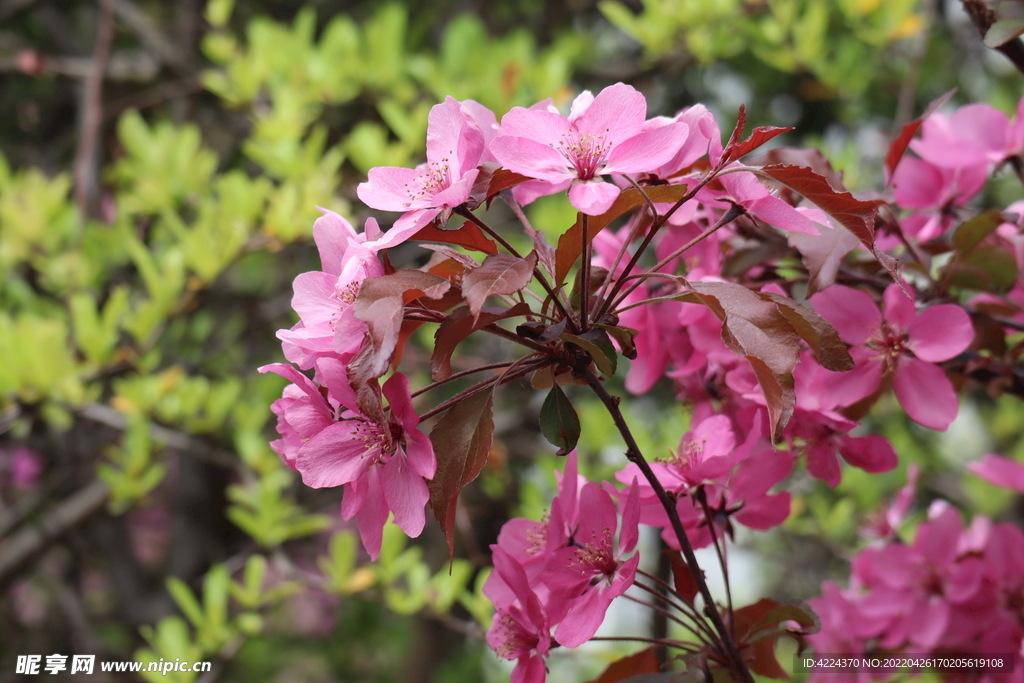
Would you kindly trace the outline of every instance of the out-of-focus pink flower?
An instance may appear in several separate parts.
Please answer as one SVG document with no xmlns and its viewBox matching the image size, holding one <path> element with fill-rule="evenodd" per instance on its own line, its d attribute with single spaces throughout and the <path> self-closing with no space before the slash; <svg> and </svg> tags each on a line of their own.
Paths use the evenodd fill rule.
<svg viewBox="0 0 1024 683">
<path fill-rule="evenodd" d="M 1004 457 L 993 454 L 988 454 L 979 462 L 971 463 L 967 465 L 968 470 L 985 480 L 997 486 L 1014 490 L 1024 493 L 1024 465 Z"/>
<path fill-rule="evenodd" d="M 817 312 L 834 326 L 844 342 L 852 345 L 850 352 L 856 363 L 855 369 L 845 373 L 834 373 L 835 381 L 848 392 L 841 405 L 850 405 L 876 391 L 884 377 L 891 377 L 897 399 L 910 418 L 929 428 L 944 431 L 956 416 L 958 409 L 957 397 L 950 381 L 936 363 L 950 359 L 967 349 L 975 335 L 969 316 L 961 307 L 948 304 L 933 305 L 919 312 L 897 285 L 892 284 L 884 292 L 884 316 L 865 292 L 835 284 L 810 298 Z"/>
<path fill-rule="evenodd" d="M 488 643 L 500 657 L 518 661 L 511 677 L 512 683 L 543 683 L 546 678 L 546 668 L 544 662 L 551 646 L 551 638 L 547 619 L 538 597 L 530 587 L 524 570 L 508 553 L 498 546 L 492 546 L 493 553 L 494 571 L 510 589 L 515 598 L 513 602 L 498 608 L 486 637 Z"/>
<path fill-rule="evenodd" d="M 602 180 L 601 175 L 613 174 L 644 173 L 657 168 L 674 157 L 687 138 L 687 124 L 676 122 L 645 129 L 646 103 L 644 96 L 630 86 L 619 83 L 603 89 L 595 98 L 589 91 L 582 92 L 573 103 L 569 117 L 553 112 L 515 107 L 501 120 L 502 134 L 491 142 L 491 152 L 504 167 L 527 176 L 552 183 L 553 192 L 569 187 L 569 200 L 582 213 L 597 215 L 606 212 L 619 194 L 619 188 Z"/>
<path fill-rule="evenodd" d="M 43 469 L 42 458 L 37 452 L 25 446 L 19 446 L 9 450 L 0 448 L 0 451 L 5 457 L 11 483 L 15 488 L 28 489 L 35 485 Z M 0 464 L 0 470 L 4 469 Z"/>
</svg>

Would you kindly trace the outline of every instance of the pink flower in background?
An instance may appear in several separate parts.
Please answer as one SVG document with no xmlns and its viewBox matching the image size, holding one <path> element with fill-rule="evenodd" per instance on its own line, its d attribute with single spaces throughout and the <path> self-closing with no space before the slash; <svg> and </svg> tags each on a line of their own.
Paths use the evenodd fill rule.
<svg viewBox="0 0 1024 683">
<path fill-rule="evenodd" d="M 988 170 L 985 164 L 952 168 L 942 167 L 926 161 L 905 156 L 894 173 L 893 180 L 895 201 L 900 207 L 924 211 L 901 219 L 901 226 L 906 234 L 914 236 L 922 242 L 930 240 L 943 234 L 952 223 L 954 217 L 950 212 L 951 207 L 964 205 L 980 192 L 988 177 Z"/>
<path fill-rule="evenodd" d="M 370 207 L 381 210 L 405 212 L 386 234 L 393 244 L 405 240 L 440 215 L 444 223 L 450 210 L 463 204 L 468 200 L 485 150 L 485 135 L 478 122 L 478 118 L 483 116 L 477 107 L 466 108 L 452 97 L 447 97 L 444 103 L 435 105 L 429 113 L 426 147 L 427 162 L 413 169 L 390 167 L 377 167 L 369 170 L 368 181 L 359 185 L 357 191 L 360 200 Z"/>
<path fill-rule="evenodd" d="M 994 485 L 1024 493 L 1024 465 L 1004 457 L 993 454 L 988 454 L 981 461 L 968 464 L 967 469 L 978 476 Z"/>
<path fill-rule="evenodd" d="M 527 176 L 569 188 L 569 200 L 582 213 L 598 216 L 609 208 L 620 192 L 618 187 L 603 180 L 602 175 L 648 172 L 672 159 L 685 141 L 688 129 L 686 124 L 676 122 L 645 130 L 646 99 L 631 86 L 620 83 L 604 89 L 595 97 L 588 91 L 581 93 L 573 103 L 569 117 L 546 110 L 530 110 L 516 106 L 501 119 L 502 134 L 491 142 L 491 152 L 504 167 Z"/>
<path fill-rule="evenodd" d="M 837 386 L 846 390 L 847 394 L 842 405 L 850 405 L 876 391 L 884 378 L 891 377 L 897 399 L 910 418 L 929 428 L 944 431 L 955 418 L 958 410 L 958 401 L 951 383 L 937 363 L 953 358 L 968 348 L 975 335 L 969 316 L 961 307 L 949 304 L 932 305 L 919 312 L 897 285 L 893 283 L 884 292 L 884 316 L 866 292 L 835 284 L 809 298 L 817 312 L 834 326 L 843 341 L 852 345 L 850 352 L 856 363 L 856 368 L 846 373 L 835 373 Z"/>
<path fill-rule="evenodd" d="M 0 461 L 0 472 L 6 469 L 11 485 L 19 489 L 28 489 L 34 486 L 42 471 L 43 465 L 41 456 L 34 450 L 25 446 L 18 446 L 11 449 L 0 449 L 0 453 L 3 457 Z"/>
<path fill-rule="evenodd" d="M 721 200 L 728 199 L 741 206 L 750 215 L 766 223 L 782 230 L 818 236 L 819 232 L 812 220 L 782 200 L 772 195 L 766 187 L 750 172 L 720 174 L 717 179 L 725 189 L 724 193 L 703 187 L 697 198 L 705 197 L 709 201 L 720 200 L 712 205 L 721 205 Z"/>
<path fill-rule="evenodd" d="M 939 112 L 934 113 L 923 122 L 921 139 L 911 140 L 910 148 L 924 159 L 939 166 L 954 168 L 984 164 L 997 164 L 1021 149 L 1021 120 L 1012 125 L 1004 113 L 984 104 L 972 104 L 960 108 L 950 115 Z"/>
</svg>

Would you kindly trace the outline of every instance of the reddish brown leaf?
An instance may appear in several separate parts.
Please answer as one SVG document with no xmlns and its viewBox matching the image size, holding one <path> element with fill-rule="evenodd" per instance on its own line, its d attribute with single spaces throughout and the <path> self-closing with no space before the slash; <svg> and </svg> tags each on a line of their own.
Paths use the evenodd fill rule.
<svg viewBox="0 0 1024 683">
<path fill-rule="evenodd" d="M 468 308 L 464 306 L 457 309 L 444 320 L 435 332 L 435 345 L 431 358 L 431 374 L 434 381 L 446 380 L 451 374 L 451 357 L 457 345 L 475 331 L 498 320 L 529 314 L 531 309 L 528 304 L 521 302 L 510 308 L 486 307 L 482 309 L 478 318 L 474 320 Z"/>
<path fill-rule="evenodd" d="M 742 157 L 779 135 L 793 129 L 793 127 L 777 127 L 768 126 L 764 127 L 758 127 L 753 130 L 748 138 L 742 142 L 732 143 L 723 152 L 724 163 L 728 163 Z"/>
<path fill-rule="evenodd" d="M 493 172 L 489 184 L 486 198 L 488 202 L 496 195 L 505 189 L 513 187 L 529 180 L 530 178 L 503 168 L 499 168 Z"/>
<path fill-rule="evenodd" d="M 747 636 L 753 632 L 755 628 L 773 609 L 781 604 L 776 600 L 769 598 L 763 598 L 757 602 L 734 611 L 733 618 L 737 639 L 741 642 L 747 642 Z"/>
<path fill-rule="evenodd" d="M 810 347 L 819 363 L 828 370 L 837 371 L 853 370 L 854 364 L 845 344 L 831 324 L 811 309 L 789 298 L 769 292 L 762 292 L 757 295 L 775 304 L 794 330 Z"/>
<path fill-rule="evenodd" d="M 874 219 L 879 207 L 885 205 L 884 200 L 857 200 L 848 192 L 840 192 L 834 189 L 824 177 L 805 167 L 778 165 L 768 165 L 754 171 L 758 174 L 785 185 L 802 195 L 841 224 L 858 238 L 876 258 L 895 281 L 899 282 L 896 259 L 877 249 L 874 243 Z"/>
<path fill-rule="evenodd" d="M 694 576 L 689 566 L 679 551 L 672 549 L 666 549 L 661 552 L 671 560 L 675 589 L 676 593 L 688 604 L 693 606 L 695 597 L 699 592 L 699 588 Z"/>
<path fill-rule="evenodd" d="M 474 316 L 478 316 L 487 297 L 493 295 L 507 295 L 520 291 L 531 281 L 537 260 L 536 252 L 532 252 L 525 258 L 519 258 L 504 254 L 488 256 L 480 266 L 466 273 L 463 278 L 462 289 L 467 303 Z"/>
<path fill-rule="evenodd" d="M 795 402 L 792 373 L 797 361 L 799 348 L 797 333 L 773 302 L 764 300 L 742 285 L 731 283 L 698 282 L 689 284 L 695 295 L 723 321 L 722 338 L 727 347 L 738 355 L 746 357 L 751 364 L 766 399 L 774 440 L 792 415 Z"/>
<path fill-rule="evenodd" d="M 489 254 L 498 254 L 498 249 L 496 243 L 484 235 L 478 226 L 468 221 L 458 228 L 453 230 L 443 230 L 439 228 L 432 222 L 413 235 L 413 240 L 437 242 L 461 246 L 471 250 L 479 251 Z"/>
<path fill-rule="evenodd" d="M 556 283 L 564 283 L 569 271 L 583 252 L 582 233 L 582 216 L 574 225 L 559 237 L 556 253 Z M 588 216 L 588 242 L 592 241 L 595 235 L 615 219 L 646 204 L 646 199 L 636 188 L 631 187 L 622 191 L 609 210 L 600 216 Z M 644 192 L 651 201 L 657 203 L 674 203 L 686 195 L 687 185 L 657 185 L 645 187 Z"/>
<path fill-rule="evenodd" d="M 430 437 L 437 459 L 437 468 L 434 478 L 428 484 L 431 508 L 442 529 L 448 543 L 450 558 L 454 558 L 454 530 L 456 509 L 459 492 L 479 476 L 488 459 L 494 428 L 492 414 L 492 391 L 483 391 L 464 399 L 448 410 L 431 431 Z"/>
<path fill-rule="evenodd" d="M 805 167 L 781 165 L 770 165 L 759 168 L 758 173 L 789 187 L 803 196 L 839 222 L 856 236 L 870 249 L 874 249 L 874 218 L 879 206 L 885 205 L 884 201 L 878 200 L 864 201 L 855 199 L 849 192 L 840 192 L 832 188 L 824 177 Z"/>
<path fill-rule="evenodd" d="M 789 674 L 781 666 L 775 656 L 775 648 L 777 637 L 758 641 L 751 645 L 749 650 L 752 656 L 749 660 L 749 666 L 751 671 L 759 675 L 774 679 L 790 679 Z"/>
<path fill-rule="evenodd" d="M 659 669 L 657 658 L 654 647 L 649 647 L 634 654 L 622 658 L 610 664 L 606 670 L 599 677 L 587 683 L 619 683 L 630 677 L 650 673 L 658 673 Z"/>
<path fill-rule="evenodd" d="M 900 134 L 891 143 L 885 158 L 885 167 L 887 182 L 891 182 L 892 177 L 910 142 L 927 117 L 948 101 L 956 91 L 954 88 L 929 104 L 920 116 L 902 127 Z"/>
<path fill-rule="evenodd" d="M 831 187 L 838 191 L 845 191 L 846 188 L 842 180 L 842 174 L 834 169 L 829 161 L 820 150 L 813 148 L 801 148 L 779 147 L 767 151 L 763 157 L 748 160 L 748 164 L 753 166 L 778 165 L 805 167 L 824 177 Z"/>
</svg>

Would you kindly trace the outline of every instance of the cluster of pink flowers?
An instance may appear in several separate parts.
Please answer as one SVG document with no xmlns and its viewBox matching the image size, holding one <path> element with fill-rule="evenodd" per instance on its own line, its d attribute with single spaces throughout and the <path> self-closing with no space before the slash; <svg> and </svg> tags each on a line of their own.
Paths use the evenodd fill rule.
<svg viewBox="0 0 1024 683">
<path fill-rule="evenodd" d="M 292 303 L 300 322 L 279 334 L 288 363 L 264 366 L 292 382 L 273 406 L 281 437 L 272 446 L 309 487 L 345 486 L 342 517 L 356 518 L 366 549 L 376 559 L 388 515 L 411 537 L 422 532 L 428 501 L 454 548 L 452 515 L 459 491 L 483 468 L 490 438 L 490 390 L 536 371 L 535 386 L 587 382 L 599 394 L 619 355 L 632 359 L 624 386 L 641 395 L 666 376 L 691 410 L 691 427 L 676 450 L 645 461 L 637 452 L 616 476 L 623 490 L 579 477 L 572 453 L 545 520 L 509 520 L 492 549 L 494 570 L 484 589 L 498 611 L 486 638 L 500 656 L 516 661 L 513 683 L 542 683 L 546 656 L 555 645 L 576 647 L 594 636 L 611 602 L 635 583 L 639 522 L 660 528 L 668 546 L 686 551 L 731 537 L 734 523 L 764 531 L 790 516 L 790 493 L 777 490 L 798 463 L 832 487 L 840 482 L 842 461 L 871 473 L 892 470 L 898 457 L 886 438 L 853 432 L 872 404 L 891 389 L 909 418 L 930 429 L 946 430 L 958 414 L 958 396 L 943 366 L 976 344 L 973 319 L 949 294 L 955 271 L 934 287 L 898 278 L 883 290 L 875 277 L 843 271 L 846 255 L 859 245 L 895 276 L 888 247 L 923 261 L 918 246 L 947 236 L 994 167 L 1024 152 L 1024 125 L 980 105 L 926 118 L 921 138 L 908 143 L 918 157 L 895 158 L 891 177 L 896 204 L 907 212 L 876 214 L 883 201 L 855 199 L 824 160 L 799 150 L 773 150 L 762 166 L 744 166 L 739 160 L 782 129 L 758 129 L 744 142 L 738 129 L 725 145 L 713 115 L 699 104 L 670 117 L 647 118 L 645 97 L 622 83 L 576 97 L 566 117 L 549 100 L 497 116 L 477 103 L 448 98 L 429 112 L 425 163 L 415 168 L 373 168 L 356 193 L 372 209 L 402 213 L 386 232 L 371 217 L 360 234 L 343 218 L 326 210 L 313 229 L 323 269 L 296 277 Z M 937 507 L 911 547 L 893 544 L 865 550 L 854 563 L 854 586 L 845 592 L 830 584 L 816 603 L 825 626 L 813 643 L 824 651 L 1020 647 L 1020 574 L 1012 545 L 1024 540 L 1017 529 L 978 521 L 966 532 L 953 509 Z M 580 217 L 554 248 L 524 220 L 523 230 L 534 249 L 525 257 L 474 212 L 500 194 L 517 211 L 540 196 L 564 192 Z M 453 398 L 418 414 L 412 398 L 454 378 L 449 357 L 461 339 L 484 329 L 524 346 L 524 357 L 458 373 L 500 371 Z M 410 329 L 437 322 L 430 386 L 411 393 L 409 377 L 396 370 Z M 979 244 L 1006 250 L 1024 271 L 1024 238 L 1014 216 L 981 235 L 957 240 L 956 267 Z M 545 403 L 548 438 L 570 452 L 580 429 L 569 398 L 555 385 Z M 434 253 L 421 268 L 394 269 L 385 250 L 416 239 Z M 1024 290 L 1018 277 L 1007 295 L 978 293 L 972 304 L 1018 307 L 1009 314 L 1024 320 Z M 734 639 L 719 620 L 720 644 L 705 651 L 717 665 L 743 669 Z M 773 256 L 787 244 L 801 257 L 809 277 L 787 279 Z M 741 283 L 730 281 L 734 255 L 754 242 Z M 1020 476 L 988 460 L 977 471 L 991 478 Z M 548 293 L 535 310 L 523 294 L 531 280 Z M 579 256 L 585 258 L 575 289 L 566 279 Z M 444 412 L 428 439 L 419 421 Z M 513 332 L 496 324 L 516 316 L 527 320 Z M 459 229 L 441 230 L 454 214 L 467 220 Z M 765 243 L 750 239 L 767 226 L 777 229 Z M 455 246 L 486 253 L 482 262 Z"/>
<path fill-rule="evenodd" d="M 548 515 L 540 523 L 520 517 L 506 522 L 495 545 L 491 545 L 494 568 L 483 589 L 497 609 L 486 640 L 502 658 L 518 661 L 512 677 L 513 683 L 538 683 L 545 679 L 544 659 L 554 644 L 577 648 L 596 634 L 612 601 L 632 586 L 640 559 L 635 549 L 638 540 L 639 496 L 635 481 L 625 494 L 611 491 L 620 498 L 620 523 L 612 495 L 598 483 L 588 481 L 577 472 L 575 451 L 568 456 L 559 487 L 559 494 L 552 502 Z"/>
<path fill-rule="evenodd" d="M 419 419 L 413 407 L 407 376 L 395 372 L 381 387 L 374 376 L 353 386 L 347 365 L 369 340 L 367 325 L 357 317 L 353 303 L 364 279 L 384 274 L 375 252 L 392 243 L 378 232 L 374 220 L 367 221 L 367 233 L 359 234 L 341 217 L 328 211 L 313 228 L 324 271 L 300 274 L 295 281 L 292 305 L 301 320 L 293 329 L 279 331 L 286 357 L 303 369 L 316 369 L 313 381 L 289 364 L 270 364 L 259 371 L 276 373 L 293 382 L 272 406 L 281 438 L 270 444 L 289 467 L 301 473 L 304 484 L 315 488 L 345 486 L 342 514 L 345 519 L 356 517 L 365 548 L 375 560 L 380 550 L 383 527 L 392 511 L 396 523 L 410 536 L 418 536 L 426 523 L 424 509 L 429 496 L 426 481 L 435 476 L 436 460 L 430 440 L 418 429 Z M 376 352 L 386 366 L 391 356 L 379 345 Z M 384 321 L 401 324 L 401 316 Z"/>
<path fill-rule="evenodd" d="M 864 655 L 905 652 L 918 654 L 1001 655 L 1016 658 L 1016 667 L 998 671 L 985 670 L 973 679 L 985 683 L 1008 683 L 1024 681 L 1020 662 L 1024 652 L 1024 535 L 1018 527 L 1005 523 L 995 524 L 979 514 L 966 529 L 957 510 L 943 501 L 935 501 L 928 510 L 928 520 L 920 524 L 910 546 L 893 539 L 894 529 L 908 508 L 914 485 L 912 481 L 898 496 L 895 519 L 888 519 L 889 537 L 884 543 L 866 548 L 853 559 L 850 586 L 845 590 L 830 582 L 823 585 L 823 595 L 810 601 L 822 622 L 821 631 L 807 638 L 813 647 L 820 653 Z M 972 469 L 994 482 L 1024 491 L 1024 466 L 990 455 Z M 868 680 L 882 671 L 845 674 L 848 680 Z M 817 673 L 815 680 L 825 680 L 826 676 Z M 828 681 L 840 674 L 828 674 Z"/>
</svg>

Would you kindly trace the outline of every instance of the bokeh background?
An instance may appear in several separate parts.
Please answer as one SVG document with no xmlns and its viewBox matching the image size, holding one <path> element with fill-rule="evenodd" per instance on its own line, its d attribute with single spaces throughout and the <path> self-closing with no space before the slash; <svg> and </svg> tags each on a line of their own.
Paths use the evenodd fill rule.
<svg viewBox="0 0 1024 683">
<path fill-rule="evenodd" d="M 508 670 L 480 640 L 489 618 L 479 588 L 497 530 L 513 514 L 539 518 L 552 494 L 557 460 L 539 434 L 528 392 L 504 391 L 496 405 L 499 438 L 488 470 L 464 495 L 455 563 L 449 571 L 444 541 L 433 525 L 414 543 L 389 535 L 380 564 L 370 565 L 339 513 L 340 491 L 306 489 L 266 445 L 274 436 L 270 403 L 281 394 L 283 379 L 256 374 L 256 367 L 283 360 L 274 332 L 296 322 L 289 306 L 294 276 L 320 267 L 310 233 L 320 205 L 361 223 L 371 213 L 355 199 L 355 187 L 373 165 L 411 166 L 422 161 L 427 111 L 446 96 L 479 101 L 499 114 L 549 97 L 564 107 L 581 91 L 624 81 L 646 93 L 651 116 L 703 102 L 729 130 L 742 103 L 751 125 L 793 126 L 781 144 L 820 147 L 854 191 L 869 192 L 881 184 L 881 162 L 892 133 L 950 88 L 959 88 L 950 103 L 985 102 L 1012 113 L 1024 90 L 1022 76 L 1004 56 L 985 47 L 960 2 L 936 0 L 410 0 L 404 3 L 266 0 L 1 0 L 0 28 L 0 681 L 15 681 L 15 659 L 22 654 L 96 654 L 100 660 L 211 660 L 211 673 L 149 675 L 154 682 L 507 681 Z M 737 599 L 811 597 L 825 578 L 843 579 L 866 517 L 904 483 L 909 462 L 922 468 L 917 514 L 934 495 L 1002 519 L 1024 517 L 1020 499 L 963 474 L 963 463 L 989 451 L 1024 457 L 1020 406 L 992 386 L 976 388 L 944 436 L 909 425 L 900 412 L 880 405 L 868 422 L 889 437 L 902 457 L 899 469 L 882 476 L 849 469 L 835 491 L 797 472 L 789 483 L 796 500 L 788 523 L 769 534 L 738 537 L 733 556 Z M 629 407 L 650 453 L 676 446 L 689 418 L 665 385 Z M 582 468 L 595 478 L 621 463 L 622 446 L 598 405 L 583 404 Z M 584 681 L 626 649 L 591 649 L 555 656 L 551 680 Z M 531 222 L 555 236 L 573 220 L 556 196 L 529 206 Z M 1024 196 L 1018 179 L 1007 171 L 977 201 L 1003 206 Z M 649 629 L 643 612 L 617 610 L 608 628 Z M 431 338 L 416 338 L 403 362 L 413 368 Z M 141 681 L 140 675 L 94 673 L 90 681 Z M 483 344 L 468 349 L 477 360 L 496 352 Z M 399 248 L 397 263 L 421 257 Z"/>
</svg>

